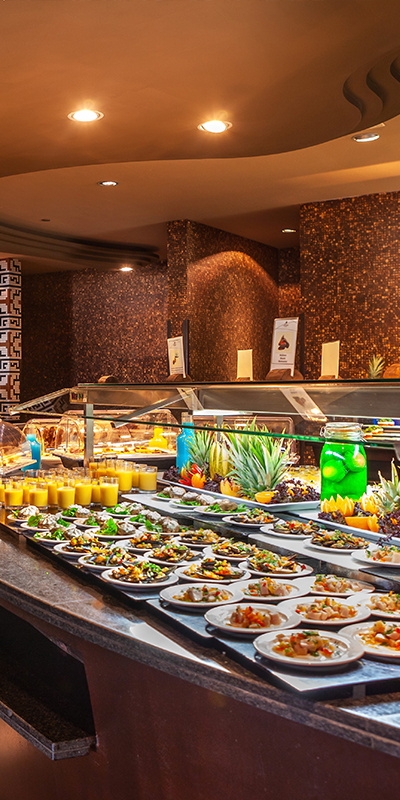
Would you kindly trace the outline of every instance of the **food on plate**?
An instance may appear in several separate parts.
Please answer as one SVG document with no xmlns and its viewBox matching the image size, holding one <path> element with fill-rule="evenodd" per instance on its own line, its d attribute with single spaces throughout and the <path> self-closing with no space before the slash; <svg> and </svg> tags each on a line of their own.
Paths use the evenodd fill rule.
<svg viewBox="0 0 400 800">
<path fill-rule="evenodd" d="M 21 507 L 10 512 L 9 516 L 10 516 L 17 520 L 28 521 L 29 517 L 34 516 L 40 513 L 38 507 L 31 505 Z"/>
<path fill-rule="evenodd" d="M 71 540 L 67 533 L 67 528 L 60 526 L 54 529 L 46 529 L 38 531 L 33 535 L 33 539 L 44 539 L 52 541 L 58 541 L 62 542 Z M 75 526 L 71 526 L 76 533 L 78 532 Z"/>
<path fill-rule="evenodd" d="M 400 614 L 400 594 L 391 591 L 387 594 L 375 594 L 369 598 L 366 604 L 370 609 L 383 612 L 389 614 Z"/>
<path fill-rule="evenodd" d="M 291 535 L 310 535 L 319 530 L 319 525 L 314 522 L 303 522 L 296 520 L 289 521 L 277 520 L 273 525 L 273 530 L 280 533 Z"/>
<path fill-rule="evenodd" d="M 249 583 L 246 588 L 245 586 L 242 590 L 245 595 L 255 597 L 288 597 L 293 591 L 293 587 L 289 584 L 284 584 L 276 581 L 269 577 Z"/>
<path fill-rule="evenodd" d="M 180 534 L 180 540 L 185 543 L 194 545 L 197 544 L 205 544 L 203 545 L 213 544 L 217 542 L 222 538 L 216 532 L 211 529 L 205 529 L 201 528 L 197 530 L 191 529 L 186 530 Z"/>
<path fill-rule="evenodd" d="M 305 565 L 298 565 L 296 562 L 278 554 L 267 550 L 260 550 L 247 559 L 251 569 L 261 572 L 288 573 L 295 573 L 299 571 L 299 569 L 305 569 Z"/>
<path fill-rule="evenodd" d="M 90 553 L 85 558 L 85 562 L 90 565 L 106 567 L 111 566 L 118 565 L 125 562 L 133 562 L 137 560 L 130 555 L 127 551 L 121 548 L 114 548 L 97 546 L 93 546 Z"/>
<path fill-rule="evenodd" d="M 225 560 L 222 560 L 210 558 L 204 558 L 201 562 L 197 562 L 183 570 L 184 574 L 190 577 L 203 579 L 223 581 L 228 580 L 235 580 L 241 578 L 245 574 L 244 570 L 238 569 Z"/>
<path fill-rule="evenodd" d="M 221 539 L 220 541 L 212 545 L 212 551 L 213 553 L 227 557 L 241 557 L 244 559 L 249 554 L 257 552 L 257 547 L 246 542 L 241 541 L 237 541 L 233 539 Z"/>
<path fill-rule="evenodd" d="M 248 507 L 243 503 L 238 505 L 236 502 L 228 500 L 219 500 L 211 504 L 209 502 L 209 498 L 207 498 L 207 505 L 202 509 L 202 513 L 222 514 L 226 514 L 230 512 L 235 513 L 235 520 L 237 519 L 236 514 L 248 511 Z"/>
<path fill-rule="evenodd" d="M 146 561 L 137 561 L 133 563 L 125 565 L 111 571 L 111 579 L 128 583 L 151 584 L 166 580 L 172 571 L 169 567 L 165 567 Z"/>
<path fill-rule="evenodd" d="M 268 628 L 272 626 L 280 625 L 281 621 L 281 615 L 276 611 L 264 611 L 254 610 L 251 606 L 243 607 L 238 605 L 226 621 L 226 624 L 236 628 L 250 628 L 255 629 L 264 628 Z"/>
<path fill-rule="evenodd" d="M 319 500 L 320 496 L 319 492 L 311 485 L 295 479 L 288 479 L 280 482 L 275 487 L 273 496 L 270 501 L 270 504 L 277 504 L 301 502 Z"/>
<path fill-rule="evenodd" d="M 317 621 L 336 621 L 340 622 L 346 619 L 349 619 L 357 615 L 357 609 L 353 606 L 349 605 L 345 603 L 341 603 L 330 597 L 318 599 L 310 601 L 302 600 L 296 607 L 296 612 L 308 620 Z"/>
<path fill-rule="evenodd" d="M 41 529 L 45 530 L 46 529 L 54 530 L 59 527 L 69 528 L 76 529 L 72 522 L 64 521 L 59 515 L 47 514 L 37 514 L 28 518 L 27 523 L 29 527 Z"/>
<path fill-rule="evenodd" d="M 367 647 L 385 647 L 399 651 L 400 649 L 400 626 L 396 626 L 389 622 L 378 620 L 369 628 L 357 632 L 357 635 Z"/>
<path fill-rule="evenodd" d="M 130 546 L 133 548 L 137 548 L 141 550 L 147 550 L 151 547 L 158 546 L 165 544 L 170 541 L 174 541 L 173 537 L 162 537 L 156 532 L 144 532 L 138 531 L 130 536 Z"/>
<path fill-rule="evenodd" d="M 311 543 L 317 545 L 328 548 L 340 550 L 351 550 L 365 548 L 369 543 L 361 537 L 356 537 L 350 533 L 339 531 L 330 531 L 322 529 L 312 534 Z"/>
<path fill-rule="evenodd" d="M 70 553 L 85 553 L 90 552 L 92 546 L 97 546 L 101 547 L 101 543 L 94 536 L 90 536 L 89 533 L 84 533 L 74 537 L 67 542 L 63 547 L 63 551 Z"/>
<path fill-rule="evenodd" d="M 174 595 L 174 599 L 184 602 L 193 603 L 214 603 L 225 602 L 231 599 L 232 595 L 228 590 L 217 587 L 198 586 L 192 586 L 177 595 Z"/>
<path fill-rule="evenodd" d="M 106 510 L 107 513 L 123 517 L 127 517 L 130 516 L 134 513 L 140 512 L 143 508 L 142 504 L 136 503 L 123 502 L 115 505 L 111 507 L 107 507 Z"/>
<path fill-rule="evenodd" d="M 340 654 L 340 650 L 335 642 L 328 637 L 323 636 L 317 631 L 306 630 L 290 634 L 278 634 L 276 637 L 276 643 L 272 649 L 276 652 L 291 658 L 307 658 L 312 657 L 316 659 L 329 659 Z"/>
<path fill-rule="evenodd" d="M 188 548 L 186 545 L 174 543 L 172 544 L 165 544 L 159 547 L 153 549 L 147 553 L 147 558 L 150 560 L 155 559 L 164 561 L 167 563 L 178 563 L 191 560 L 195 557 L 197 558 L 198 554 Z"/>
<path fill-rule="evenodd" d="M 158 492 L 156 496 L 161 499 L 180 499 L 186 493 L 186 489 L 176 486 L 169 486 L 162 490 L 163 491 Z"/>
<path fill-rule="evenodd" d="M 383 545 L 385 546 L 378 547 L 374 549 L 366 549 L 365 551 L 366 555 L 371 561 L 387 563 L 400 564 L 400 548 L 393 545 Z"/>
<path fill-rule="evenodd" d="M 63 517 L 69 517 L 75 519 L 80 518 L 84 518 L 90 515 L 90 510 L 86 507 L 78 505 L 73 505 L 63 510 Z"/>
<path fill-rule="evenodd" d="M 272 523 L 276 519 L 274 515 L 270 514 L 270 513 L 257 508 L 247 508 L 246 512 L 235 514 L 235 523 L 264 525 Z"/>
<path fill-rule="evenodd" d="M 359 592 L 366 588 L 358 581 L 339 577 L 333 574 L 317 574 L 314 579 L 314 583 L 311 587 L 311 591 L 325 592 L 328 594 L 342 594 L 350 592 Z"/>
<path fill-rule="evenodd" d="M 205 506 L 209 505 L 210 499 L 207 495 L 200 495 L 196 493 L 192 492 L 185 492 L 182 496 L 178 498 L 177 502 L 181 505 L 190 507 Z"/>
<path fill-rule="evenodd" d="M 148 519 L 145 520 L 144 525 L 147 530 L 167 533 L 174 534 L 178 534 L 182 531 L 187 529 L 183 527 L 174 519 L 169 517 L 161 517 L 154 522 Z"/>
</svg>

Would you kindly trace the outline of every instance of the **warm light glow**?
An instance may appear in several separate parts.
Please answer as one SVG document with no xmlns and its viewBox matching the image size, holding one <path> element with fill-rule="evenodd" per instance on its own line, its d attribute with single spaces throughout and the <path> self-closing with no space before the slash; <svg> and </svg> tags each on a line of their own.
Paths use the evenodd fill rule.
<svg viewBox="0 0 400 800">
<path fill-rule="evenodd" d="M 226 122 L 219 120 L 211 120 L 198 125 L 198 129 L 212 133 L 221 133 L 233 126 L 230 122 Z"/>
<path fill-rule="evenodd" d="M 297 232 L 296 229 L 286 228 L 284 229 L 282 229 L 282 233 L 295 233 Z"/>
<path fill-rule="evenodd" d="M 117 181 L 114 181 L 110 180 L 112 181 L 100 181 L 99 180 L 98 185 L 103 186 L 115 186 L 119 185 Z"/>
<path fill-rule="evenodd" d="M 132 267 L 127 265 L 120 268 L 120 271 L 124 272 L 128 272 L 132 271 L 133 268 Z"/>
<path fill-rule="evenodd" d="M 357 142 L 368 142 L 376 140 L 380 138 L 380 134 L 370 131 L 372 132 L 359 133 L 353 136 L 352 139 Z"/>
<path fill-rule="evenodd" d="M 97 120 L 103 118 L 104 114 L 98 111 L 87 109 L 82 109 L 77 111 L 69 113 L 68 116 L 70 119 L 81 122 L 88 122 Z"/>
</svg>

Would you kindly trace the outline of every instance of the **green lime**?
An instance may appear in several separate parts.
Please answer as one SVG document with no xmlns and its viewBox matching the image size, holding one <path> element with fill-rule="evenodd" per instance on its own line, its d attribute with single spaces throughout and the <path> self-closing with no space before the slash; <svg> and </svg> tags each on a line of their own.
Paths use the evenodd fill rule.
<svg viewBox="0 0 400 800">
<path fill-rule="evenodd" d="M 361 452 L 353 452 L 345 454 L 345 462 L 346 466 L 349 470 L 353 472 L 357 472 L 363 470 L 366 466 L 366 459 L 365 455 Z"/>
<path fill-rule="evenodd" d="M 345 477 L 347 473 L 346 468 L 343 462 L 338 460 L 331 460 L 326 462 L 322 468 L 322 474 L 325 479 L 336 482 L 340 482 Z"/>
</svg>

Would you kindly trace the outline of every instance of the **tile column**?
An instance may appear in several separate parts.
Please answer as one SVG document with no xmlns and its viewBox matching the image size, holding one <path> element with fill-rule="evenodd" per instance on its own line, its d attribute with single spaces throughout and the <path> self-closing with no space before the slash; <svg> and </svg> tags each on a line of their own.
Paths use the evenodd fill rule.
<svg viewBox="0 0 400 800">
<path fill-rule="evenodd" d="M 9 258 L 0 260 L 0 412 L 7 412 L 9 406 L 18 402 L 20 398 L 20 361 L 22 356 L 21 339 L 21 263 L 15 259 Z"/>
</svg>

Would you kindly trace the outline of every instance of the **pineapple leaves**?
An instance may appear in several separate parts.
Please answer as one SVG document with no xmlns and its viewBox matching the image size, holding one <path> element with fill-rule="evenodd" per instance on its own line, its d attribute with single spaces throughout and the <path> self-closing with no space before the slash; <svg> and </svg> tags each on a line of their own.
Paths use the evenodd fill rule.
<svg viewBox="0 0 400 800">
<path fill-rule="evenodd" d="M 274 489 L 284 475 L 288 464 L 290 453 L 290 444 L 283 448 L 280 440 L 275 440 L 269 437 L 230 431 L 224 434 L 225 443 L 229 451 L 233 466 L 228 476 L 240 485 L 242 494 L 251 498 L 257 493 L 266 489 Z M 269 432 L 267 427 L 256 429 L 255 420 L 244 430 L 252 432 L 265 433 Z"/>
</svg>

